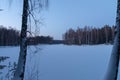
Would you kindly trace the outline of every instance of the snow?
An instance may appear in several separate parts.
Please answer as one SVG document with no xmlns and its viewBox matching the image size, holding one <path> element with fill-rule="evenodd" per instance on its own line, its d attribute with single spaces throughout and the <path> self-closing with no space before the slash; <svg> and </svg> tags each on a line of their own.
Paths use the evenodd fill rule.
<svg viewBox="0 0 120 80">
<path fill-rule="evenodd" d="M 29 46 L 28 49 L 27 62 L 26 69 L 25 80 L 104 80 L 104 79 L 108 65 L 111 54 L 112 49 L 112 45 L 97 45 L 91 46 L 87 45 L 81 46 L 70 45 L 72 46 L 62 45 L 38 45 L 36 46 Z M 9 60 L 11 62 L 17 62 L 18 58 L 19 51 L 19 47 L 0 47 L 0 56 L 10 56 L 10 59 L 6 60 L 5 62 L 1 63 L 0 64 L 8 64 Z M 8 70 L 4 70 L 2 71 L 6 71 Z M 6 67 L 5 69 L 7 69 Z"/>
<path fill-rule="evenodd" d="M 8 67 L 10 63 L 11 65 L 13 65 L 15 61 L 17 63 L 19 54 L 18 53 L 19 53 L 19 47 L 0 47 L 0 56 L 7 56 L 7 57 L 11 57 L 3 62 L 4 62 L 0 63 L 0 65 L 6 65 L 7 67 L 5 68 L 6 69 L 0 70 L 0 72 L 2 72 L 3 74 L 0 74 L 0 80 L 11 80 L 7 78 L 7 79 L 5 79 L 4 77 L 6 77 L 6 74 L 8 74 L 10 69 Z M 2 79 L 3 78 L 3 79 Z"/>
</svg>

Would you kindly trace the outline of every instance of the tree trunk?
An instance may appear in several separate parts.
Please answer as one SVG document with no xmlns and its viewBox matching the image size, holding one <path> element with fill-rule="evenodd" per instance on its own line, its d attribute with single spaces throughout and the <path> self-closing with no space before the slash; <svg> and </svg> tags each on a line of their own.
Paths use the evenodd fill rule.
<svg viewBox="0 0 120 80">
<path fill-rule="evenodd" d="M 117 11 L 116 24 L 116 28 L 115 33 L 116 31 L 115 37 L 114 44 L 112 52 L 110 59 L 110 61 L 108 71 L 106 78 L 106 80 L 117 80 L 118 73 L 119 63 L 120 49 L 120 0 L 117 0 Z"/>
<path fill-rule="evenodd" d="M 27 28 L 27 24 L 28 10 L 28 0 L 23 0 L 23 10 L 22 21 L 22 25 L 20 39 L 20 51 L 18 63 L 14 78 L 12 79 L 15 80 L 24 80 L 24 76 L 25 68 L 26 61 L 27 49 L 27 40 L 26 36 Z"/>
</svg>

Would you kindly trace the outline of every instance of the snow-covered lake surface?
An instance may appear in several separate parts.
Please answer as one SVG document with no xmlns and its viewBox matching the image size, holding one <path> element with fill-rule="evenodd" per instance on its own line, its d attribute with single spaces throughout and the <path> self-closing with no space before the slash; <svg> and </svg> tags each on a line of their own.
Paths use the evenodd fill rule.
<svg viewBox="0 0 120 80">
<path fill-rule="evenodd" d="M 36 46 L 32 46 L 28 47 L 28 54 L 27 59 L 26 74 L 25 80 L 104 80 L 108 64 L 112 49 L 112 45 L 97 45 L 91 46 L 87 45 L 81 46 L 70 45 L 72 46 L 62 45 L 40 45 Z M 9 62 L 17 62 L 19 51 L 19 47 L 0 47 L 0 56 L 9 56 L 10 58 L 0 64 L 4 64 L 8 65 Z M 8 68 L 5 68 L 3 74 L 7 73 Z"/>
</svg>

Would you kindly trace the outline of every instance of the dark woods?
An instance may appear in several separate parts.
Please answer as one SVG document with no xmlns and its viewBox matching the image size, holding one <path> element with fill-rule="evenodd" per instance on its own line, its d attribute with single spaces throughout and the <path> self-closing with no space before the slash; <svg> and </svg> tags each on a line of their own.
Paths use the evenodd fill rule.
<svg viewBox="0 0 120 80">
<path fill-rule="evenodd" d="M 35 45 L 40 43 L 45 44 L 52 44 L 53 40 L 53 38 L 49 36 L 36 36 L 34 37 L 28 37 L 28 42 L 27 40 L 29 46 L 30 45 Z"/>
<path fill-rule="evenodd" d="M 19 32 L 14 29 L 10 28 L 8 29 L 2 26 L 0 26 L 0 46 L 7 46 L 18 45 L 19 43 Z"/>
<path fill-rule="evenodd" d="M 105 27 L 99 28 L 94 28 L 87 26 L 83 28 L 78 28 L 77 30 L 71 29 L 70 29 L 67 31 L 66 32 L 63 36 L 63 41 L 59 40 L 53 40 L 53 38 L 49 36 L 33 36 L 35 37 L 31 36 L 27 37 L 27 44 L 30 45 L 45 44 L 56 44 L 60 43 L 61 45 L 61 43 L 70 44 L 78 44 L 76 45 L 89 44 L 93 45 L 96 44 L 111 44 L 113 43 L 115 32 L 114 34 L 115 28 L 115 26 L 112 26 L 112 27 L 108 25 L 103 26 Z M 2 26 L 0 26 L 0 46 L 15 46 L 20 44 L 20 33 L 19 31 L 12 28 L 10 28 L 8 29 Z"/>
<path fill-rule="evenodd" d="M 10 28 L 8 29 L 3 26 L 0 26 L 0 46 L 15 46 L 20 44 L 20 31 L 16 30 L 12 28 Z M 52 43 L 50 42 L 54 39 L 52 37 L 48 36 L 35 36 L 33 37 L 27 37 L 27 41 L 28 39 L 27 44 L 30 45 L 36 45 L 40 43 Z"/>
<path fill-rule="evenodd" d="M 90 45 L 97 44 L 112 44 L 114 40 L 114 34 L 115 36 L 114 30 L 115 32 L 115 26 L 112 26 L 112 27 L 108 25 L 103 26 L 105 27 L 99 28 L 94 28 L 87 26 L 83 28 L 79 28 L 76 30 L 70 29 L 67 31 L 66 32 L 63 36 L 63 38 L 65 42 L 65 44 L 79 44 L 77 45 L 86 44 L 92 44 Z"/>
</svg>

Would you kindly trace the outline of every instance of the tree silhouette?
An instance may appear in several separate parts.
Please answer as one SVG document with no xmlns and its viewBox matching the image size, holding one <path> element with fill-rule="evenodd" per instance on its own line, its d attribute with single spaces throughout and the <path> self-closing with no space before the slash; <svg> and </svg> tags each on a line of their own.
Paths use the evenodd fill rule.
<svg viewBox="0 0 120 80">
<path fill-rule="evenodd" d="M 92 44 L 90 45 L 97 44 L 109 44 L 113 43 L 114 37 L 114 31 L 115 27 L 113 25 L 112 27 L 108 25 L 106 25 L 101 28 L 93 28 L 89 26 L 85 26 L 84 28 L 79 28 L 78 26 L 77 30 L 71 29 L 71 27 L 68 31 L 67 30 L 63 36 L 63 40 L 67 43 L 65 44 L 76 44 L 80 45 L 85 44 Z"/>
<path fill-rule="evenodd" d="M 20 38 L 20 52 L 18 62 L 17 68 L 15 72 L 15 77 L 14 75 L 13 80 L 24 80 L 25 65 L 26 63 L 27 49 L 27 37 L 25 36 L 27 36 L 28 18 L 29 17 L 31 16 L 35 23 L 36 25 L 38 21 L 38 19 L 37 21 L 35 17 L 34 14 L 35 16 L 34 12 L 38 11 L 39 13 L 40 9 L 41 9 L 46 6 L 46 5 L 48 2 L 48 0 L 23 0 L 23 6 L 22 21 L 21 31 Z"/>
</svg>

